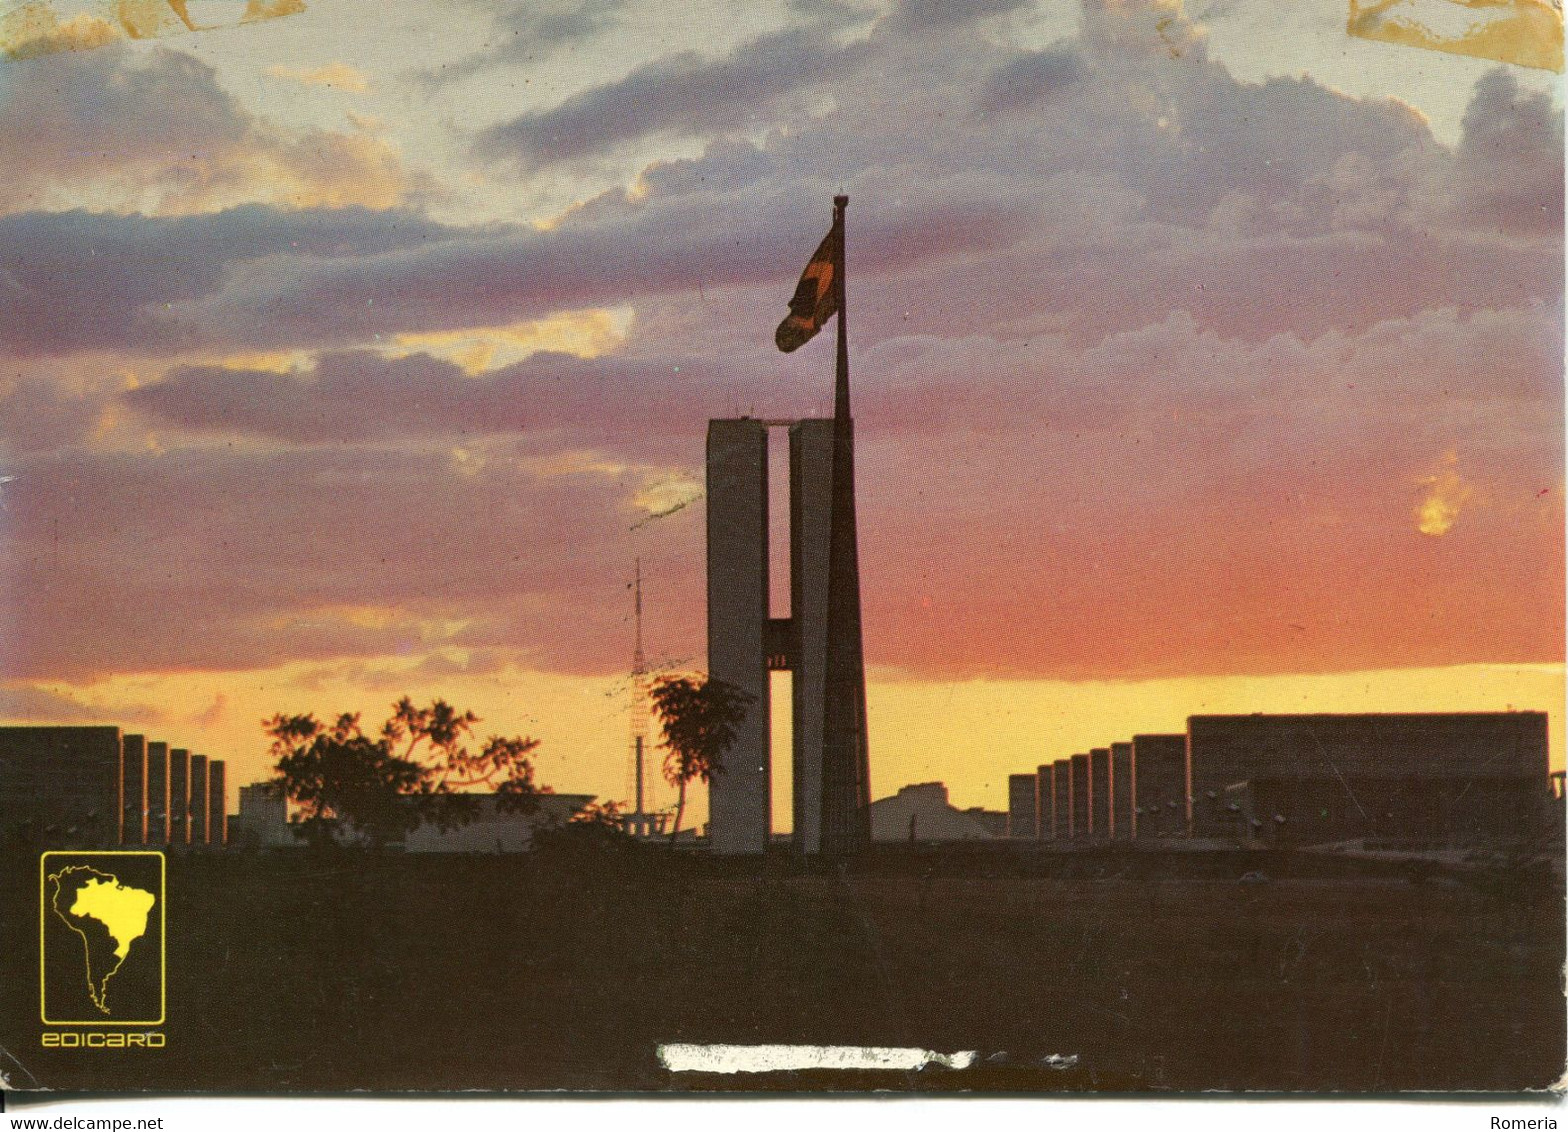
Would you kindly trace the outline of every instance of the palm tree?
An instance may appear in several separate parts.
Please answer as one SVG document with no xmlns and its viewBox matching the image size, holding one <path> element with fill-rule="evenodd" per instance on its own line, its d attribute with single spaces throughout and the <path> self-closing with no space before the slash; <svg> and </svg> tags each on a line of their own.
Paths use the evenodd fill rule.
<svg viewBox="0 0 1568 1132">
<path fill-rule="evenodd" d="M 723 757 L 735 741 L 737 725 L 743 720 L 753 697 L 742 689 L 713 677 L 665 676 L 656 681 L 650 692 L 654 708 L 660 718 L 666 752 L 664 777 L 679 790 L 677 810 L 671 833 L 671 844 L 677 839 L 684 813 L 687 785 L 696 779 L 708 784 L 715 773 L 723 773 Z"/>
</svg>

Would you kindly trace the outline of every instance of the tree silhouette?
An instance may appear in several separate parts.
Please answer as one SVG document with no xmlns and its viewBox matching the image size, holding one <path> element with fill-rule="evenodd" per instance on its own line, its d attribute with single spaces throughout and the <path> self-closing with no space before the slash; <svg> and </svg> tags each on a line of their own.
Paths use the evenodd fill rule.
<svg viewBox="0 0 1568 1132">
<path fill-rule="evenodd" d="M 445 831 L 473 820 L 480 812 L 479 795 L 465 792 L 481 786 L 492 790 L 502 812 L 530 812 L 538 807 L 537 796 L 549 790 L 536 784 L 529 754 L 539 745 L 537 739 L 490 737 L 474 752 L 465 744 L 479 718 L 437 699 L 427 708 L 418 708 L 405 696 L 373 739 L 361 729 L 359 714 L 340 714 L 330 726 L 310 715 L 277 715 L 263 722 L 276 770 L 268 785 L 300 807 L 302 831 L 314 844 L 328 843 L 345 824 L 379 848 L 429 820 Z"/>
<path fill-rule="evenodd" d="M 599 802 L 591 801 L 570 816 L 569 823 L 581 826 L 596 826 L 613 833 L 620 833 L 624 831 L 626 818 L 624 805 L 614 801 Z"/>
<path fill-rule="evenodd" d="M 636 844 L 627 831 L 624 806 L 613 801 L 590 802 L 564 822 L 550 825 L 535 831 L 533 846 L 544 850 L 570 853 L 619 854 L 636 850 Z"/>
<path fill-rule="evenodd" d="M 663 766 L 665 778 L 679 789 L 677 811 L 670 836 L 672 845 L 678 836 L 685 807 L 687 785 L 694 780 L 710 783 L 714 774 L 723 772 L 723 758 L 736 739 L 736 727 L 744 718 L 753 696 L 738 687 L 713 677 L 665 676 L 656 681 L 650 692 L 654 708 L 659 717 L 667 753 Z"/>
</svg>

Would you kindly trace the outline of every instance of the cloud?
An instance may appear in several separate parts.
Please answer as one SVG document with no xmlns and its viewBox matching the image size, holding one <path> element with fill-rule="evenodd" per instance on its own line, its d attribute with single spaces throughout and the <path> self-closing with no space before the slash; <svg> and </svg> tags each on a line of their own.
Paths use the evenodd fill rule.
<svg viewBox="0 0 1568 1132">
<path fill-rule="evenodd" d="M 539 63 L 562 50 L 591 39 L 621 23 L 627 6 L 626 0 L 539 0 L 509 8 L 496 18 L 494 36 L 501 44 L 450 64 L 416 73 L 422 85 L 437 87 L 459 82 L 497 67 Z"/>
<path fill-rule="evenodd" d="M 1065 46 L 1054 46 L 1044 50 L 1022 54 L 997 68 L 986 80 L 977 99 L 979 109 L 986 115 L 1006 113 L 1038 107 L 1087 77 L 1085 65 L 1076 50 Z"/>
<path fill-rule="evenodd" d="M 456 649 L 444 648 L 430 651 L 413 663 L 389 661 L 385 659 L 340 661 L 311 667 L 297 677 L 299 685 L 315 688 L 331 684 L 348 684 L 373 691 L 403 695 L 410 687 L 459 679 L 517 673 L 527 656 L 523 651 L 497 648 Z"/>
<path fill-rule="evenodd" d="M 146 416 L 155 427 L 307 445 L 526 435 L 570 448 L 611 449 L 631 462 L 689 456 L 721 388 L 734 396 L 766 394 L 769 378 L 727 370 L 701 357 L 586 358 L 546 351 L 480 376 L 468 376 L 459 365 L 421 353 L 392 358 L 369 350 L 321 355 L 305 373 L 284 373 L 209 366 L 175 366 L 162 381 L 126 391 L 122 401 Z M 639 432 L 648 439 L 628 444 Z"/>
<path fill-rule="evenodd" d="M 1012 12 L 1026 5 L 1027 0 L 899 0 L 888 22 L 893 29 L 900 34 L 915 34 L 947 31 L 991 16 Z"/>
<path fill-rule="evenodd" d="M 630 86 L 592 88 L 559 105 L 560 143 L 536 123 L 523 142 L 611 166 L 627 152 L 701 137 L 700 155 L 652 163 L 540 225 L 439 225 L 414 210 L 244 208 L 192 217 L 27 214 L 0 219 L 0 341 L 25 354 L 139 353 L 140 388 L 25 389 L 6 499 L 7 669 L 19 678 L 493 650 L 562 671 L 602 672 L 624 664 L 623 566 L 652 543 L 670 574 L 671 652 L 701 654 L 701 430 L 709 416 L 820 414 L 830 395 L 831 343 L 780 356 L 769 341 L 800 266 L 827 226 L 832 193 L 849 192 L 849 278 L 869 654 L 874 662 L 925 674 L 1093 676 L 1549 661 L 1562 655 L 1562 251 L 1559 227 L 1539 220 L 1562 195 L 1551 106 L 1494 75 L 1478 86 L 1460 144 L 1439 145 L 1416 112 L 1391 100 L 1351 98 L 1307 78 L 1240 83 L 1207 55 L 1203 30 L 1171 6 L 1129 0 L 1091 8 L 1081 34 L 1040 51 L 1009 45 L 1009 16 L 925 35 L 940 9 L 900 8 L 851 46 L 822 29 L 782 33 L 725 55 L 663 58 Z M 1440 538 L 1423 534 L 1413 509 L 1433 498 L 1460 513 Z M 787 50 L 818 51 L 852 69 L 800 65 Z M 548 350 L 541 330 L 588 319 Z M 589 326 L 604 311 L 625 312 L 602 337 Z M 101 412 L 119 412 L 113 438 L 99 436 Z"/>
<path fill-rule="evenodd" d="M 354 257 L 440 239 L 452 231 L 410 211 L 396 210 L 371 211 L 360 208 L 286 210 L 253 205 L 203 215 L 158 218 L 82 212 L 16 214 L 0 218 L 0 345 L 20 354 L 68 353 L 97 348 L 162 351 L 176 350 L 198 338 L 197 328 L 163 316 L 170 304 L 216 293 L 237 264 L 283 256 Z"/>
<path fill-rule="evenodd" d="M 1449 533 L 1464 508 L 1475 495 L 1475 489 L 1460 476 L 1457 470 L 1458 456 L 1452 451 L 1445 455 L 1442 469 L 1436 473 L 1418 478 L 1416 484 L 1424 490 L 1424 496 L 1415 509 L 1417 528 L 1424 535 L 1440 537 Z"/>
<path fill-rule="evenodd" d="M 757 130 L 825 107 L 824 98 L 853 99 L 865 93 L 864 73 L 869 68 L 882 81 L 894 69 L 909 65 L 908 55 L 929 53 L 931 34 L 955 36 L 987 18 L 1021 9 L 1023 0 L 902 0 L 864 31 L 870 14 L 841 5 L 799 5 L 810 22 L 758 37 L 717 58 L 690 51 L 667 55 L 637 67 L 623 78 L 578 92 L 554 107 L 530 112 L 481 131 L 474 151 L 487 161 L 513 161 L 532 173 L 558 163 L 598 156 L 643 138 L 719 138 Z M 485 59 L 510 58 L 520 51 L 520 40 Z M 1023 76 L 1028 64 L 1020 64 L 1013 78 L 1036 84 L 1042 76 Z M 958 57 L 965 51 L 951 41 L 942 49 Z"/>
<path fill-rule="evenodd" d="M 1226 671 L 1328 671 L 1366 664 L 1456 663 L 1459 656 L 1553 659 L 1561 644 L 1531 619 L 1535 607 L 1556 627 L 1561 600 L 1561 325 L 1557 311 L 1495 311 L 1466 316 L 1443 309 L 1350 335 L 1331 331 L 1309 342 L 1285 335 L 1259 344 L 1221 338 L 1180 316 L 1076 350 L 1059 339 L 1039 344 L 919 340 L 885 344 L 862 366 L 881 375 L 878 392 L 858 393 L 863 570 L 880 580 L 867 605 L 868 651 L 883 661 L 950 676 L 1036 673 L 1072 678 Z M 1431 454 L 1467 445 L 1463 477 L 1452 464 L 1431 472 Z M 1426 538 L 1416 524 L 1430 517 L 1448 534 Z M 1410 485 L 1424 491 L 1413 522 Z M 986 374 L 975 385 L 948 375 Z M 1004 594 L 988 578 L 1012 579 Z"/>
<path fill-rule="evenodd" d="M 454 330 L 396 335 L 396 347 L 410 353 L 424 351 L 457 363 L 470 376 L 497 369 L 539 352 L 566 353 L 579 357 L 598 357 L 624 344 L 632 313 L 628 308 L 562 312 L 547 318 L 494 327 L 473 327 Z"/>
<path fill-rule="evenodd" d="M 118 703 L 98 705 L 83 702 L 73 696 L 30 684 L 0 684 L 0 718 L 40 723 L 83 724 L 87 723 L 143 725 L 163 722 L 163 714 L 152 706 L 130 703 Z"/>
<path fill-rule="evenodd" d="M 6 489 L 7 538 L 0 552 L 0 616 L 5 620 L 0 665 L 15 679 L 36 679 L 46 672 L 81 679 L 112 672 L 233 670 L 303 660 L 399 655 L 436 649 L 514 648 L 538 668 L 603 672 L 619 666 L 625 645 L 622 606 L 627 532 L 652 502 L 638 496 L 669 477 L 669 468 L 567 457 L 563 450 L 514 443 L 468 444 L 410 448 L 377 447 L 268 451 L 222 446 L 159 452 L 63 453 L 19 465 Z M 663 562 L 671 599 L 689 605 L 701 588 L 701 571 L 675 551 L 692 542 L 695 518 L 689 511 L 644 528 L 636 537 L 648 555 Z"/>
<path fill-rule="evenodd" d="M 788 111 L 814 108 L 807 96 L 828 92 L 855 97 L 865 68 L 891 62 L 913 42 L 924 52 L 932 34 L 952 35 L 980 21 L 1024 7 L 1024 0 L 902 0 L 870 29 L 869 37 L 840 42 L 844 30 L 866 23 L 866 14 L 838 7 L 818 7 L 809 11 L 810 23 L 754 38 L 719 58 L 689 51 L 668 55 L 636 67 L 623 78 L 580 91 L 552 108 L 528 113 L 485 129 L 476 139 L 475 152 L 486 161 L 512 161 L 532 173 L 559 163 L 598 156 L 630 142 L 658 135 L 667 138 L 715 138 L 777 124 Z M 568 26 L 574 34 L 601 28 L 608 17 L 596 8 L 591 30 L 580 27 L 584 9 L 577 10 Z M 515 59 L 526 41 L 519 37 L 486 60 Z"/>
<path fill-rule="evenodd" d="M 1464 313 L 1450 307 L 1348 333 L 1251 341 L 1219 335 L 1183 312 L 1082 346 L 1061 334 L 1026 339 L 903 337 L 855 354 L 868 648 L 876 663 L 930 675 L 1021 674 L 1072 677 L 1539 660 L 1554 657 L 1562 506 L 1561 485 L 1561 323 L 1556 311 L 1525 308 Z M 299 375 L 189 368 L 126 395 L 172 445 L 167 452 L 72 452 L 22 461 L 8 490 L 9 666 L 13 676 L 81 677 L 106 667 L 227 668 L 438 649 L 503 649 L 556 671 L 606 672 L 624 663 L 625 630 L 616 603 L 626 560 L 651 553 L 672 580 L 660 614 L 676 626 L 663 648 L 701 653 L 701 430 L 737 398 L 763 397 L 766 416 L 799 413 L 826 375 L 805 384 L 685 356 L 580 358 L 542 354 L 478 378 L 436 358 L 330 354 Z M 1466 451 L 1462 488 L 1488 500 L 1440 539 L 1422 537 L 1412 520 L 1410 487 L 1432 474 L 1432 452 Z M 216 433 L 228 443 L 181 444 L 185 429 Z M 1457 504 L 1441 468 L 1425 489 Z"/>
<path fill-rule="evenodd" d="M 107 398 L 100 392 L 80 386 L 73 388 L 64 382 L 37 376 L 26 376 L 8 380 L 0 379 L 0 444 L 8 455 L 15 456 L 41 451 L 49 451 L 74 444 L 95 433 L 104 422 L 108 411 Z"/>
<path fill-rule="evenodd" d="M 1464 117 L 1462 137 L 1455 156 L 1448 204 L 1451 216 L 1466 226 L 1513 234 L 1547 234 L 1561 237 L 1564 207 L 1564 114 L 1546 94 L 1520 92 L 1515 78 L 1501 67 L 1482 77 Z"/>
<path fill-rule="evenodd" d="M 1309 339 L 1285 332 L 1261 342 L 1223 336 L 1182 310 L 1136 330 L 1118 331 L 1090 345 L 1076 346 L 1066 335 L 1044 334 L 1025 339 L 913 337 L 884 341 L 857 359 L 860 414 L 900 436 L 926 436 L 947 432 L 990 434 L 1018 430 L 1132 430 L 1169 419 L 1210 420 L 1230 429 L 1241 414 L 1275 427 L 1283 418 L 1309 421 L 1314 433 L 1301 441 L 1324 443 L 1323 429 L 1338 428 L 1348 440 L 1377 428 L 1379 444 L 1428 446 L 1451 429 L 1467 430 L 1472 444 L 1537 445 L 1548 453 L 1560 442 L 1561 430 L 1550 418 L 1562 395 L 1562 325 L 1557 312 L 1543 309 L 1486 310 L 1467 314 L 1447 308 L 1379 323 L 1358 334 L 1329 330 Z M 1479 430 L 1479 413 L 1506 410 L 1518 415 L 1491 438 Z M 1520 431 L 1517 425 L 1533 416 L 1538 427 Z"/>
<path fill-rule="evenodd" d="M 189 721 L 192 726 L 202 729 L 208 729 L 218 726 L 224 719 L 228 713 L 228 698 L 222 693 L 218 693 L 211 704 L 199 712 L 192 715 Z"/>
<path fill-rule="evenodd" d="M 1561 170 L 1523 160 L 1518 179 L 1483 177 L 1485 147 L 1527 146 L 1555 121 L 1536 102 L 1483 83 L 1465 142 L 1454 152 L 1436 143 L 1415 111 L 1391 100 L 1353 99 L 1305 78 L 1241 84 L 1201 52 L 1202 31 L 1166 5 L 1131 2 L 1091 10 L 1084 34 L 1041 51 L 1021 51 L 973 34 L 937 53 L 919 36 L 894 34 L 890 16 L 864 39 L 842 47 L 820 27 L 776 33 L 717 60 L 690 56 L 648 64 L 634 84 L 591 88 L 518 127 L 546 158 L 667 129 L 754 133 L 746 90 L 763 99 L 809 87 L 828 101 L 819 119 L 758 111 L 785 126 L 749 142 L 720 136 L 699 157 L 651 164 L 631 186 L 601 193 L 542 226 L 449 227 L 430 239 L 398 239 L 409 213 L 354 219 L 359 228 L 383 226 L 391 247 L 234 247 L 231 232 L 211 231 L 203 258 L 174 296 L 121 296 L 105 318 L 76 316 L 101 298 L 96 280 L 2 276 L 28 310 L 0 338 L 21 353 L 113 345 L 163 352 L 355 348 L 383 339 L 513 325 L 583 309 L 636 308 L 640 338 L 655 337 L 683 302 L 688 333 L 698 306 L 770 310 L 825 222 L 829 196 L 848 189 L 859 343 L 907 334 L 910 317 L 927 333 L 958 336 L 1032 327 L 1066 330 L 1088 341 L 1183 308 L 1225 335 L 1358 329 L 1460 300 L 1470 308 L 1504 307 L 1561 293 L 1562 263 L 1556 232 L 1523 227 L 1561 187 Z M 1494 197 L 1505 190 L 1533 203 L 1504 209 Z M 113 276 L 112 251 L 97 257 Z"/>
<path fill-rule="evenodd" d="M 719 202 L 705 194 L 675 192 L 644 203 L 603 202 L 602 207 L 582 210 L 551 230 L 495 229 L 372 257 L 316 257 L 263 261 L 232 271 L 211 299 L 194 299 L 157 314 L 158 321 L 177 323 L 196 339 L 264 349 L 286 344 L 362 343 L 380 334 L 492 325 L 569 310 L 619 305 L 639 296 L 768 282 L 777 287 L 797 271 L 801 249 L 819 240 L 824 219 L 801 211 L 797 203 L 806 194 L 798 182 L 749 180 Z M 907 201 L 880 209 L 857 229 L 856 270 L 871 276 L 932 259 L 1008 244 L 1025 220 L 1025 201 L 1009 201 L 1005 188 L 961 173 Z M 824 185 L 808 195 L 825 201 Z"/>
<path fill-rule="evenodd" d="M 249 112 L 218 85 L 213 68 L 185 53 L 164 48 L 138 53 L 122 46 L 8 65 L 6 98 L 0 105 L 0 212 L 93 202 L 98 209 L 171 214 L 202 212 L 245 202 L 267 202 L 299 207 L 360 205 L 389 209 L 426 193 L 428 184 L 405 169 L 395 143 L 373 130 L 284 129 Z"/>
<path fill-rule="evenodd" d="M 305 86 L 321 87 L 355 93 L 366 93 L 370 88 L 369 78 L 360 70 L 346 63 L 335 62 L 311 69 L 291 67 L 279 64 L 268 67 L 266 72 L 269 76 L 298 83 Z"/>
<path fill-rule="evenodd" d="M 514 160 L 530 171 L 597 154 L 625 142 L 656 134 L 695 138 L 756 124 L 759 110 L 855 69 L 867 53 L 859 46 L 840 47 L 819 30 L 791 30 L 754 39 L 719 60 L 688 51 L 639 66 L 623 79 L 583 91 L 550 110 L 532 112 L 484 130 L 476 141 L 476 152 L 489 160 Z"/>
<path fill-rule="evenodd" d="M 0 286 L 11 290 L 14 302 L 0 310 L 0 344 L 18 353 L 66 352 L 110 345 L 149 351 L 288 348 L 368 342 L 375 337 L 495 326 L 672 291 L 782 281 L 797 270 L 801 246 L 820 238 L 821 220 L 798 209 L 802 185 L 748 175 L 714 216 L 714 200 L 678 189 L 646 203 L 607 200 L 580 211 L 549 231 L 506 226 L 455 231 L 400 210 L 343 213 L 344 239 L 332 242 L 330 211 L 309 209 L 302 224 L 314 237 L 307 246 L 279 246 L 270 238 L 287 230 L 289 218 L 253 208 L 190 218 L 181 226 L 168 219 L 48 214 L 0 217 L 0 234 L 14 233 L 15 243 L 0 242 Z M 1026 201 L 1009 201 L 1006 188 L 959 172 L 913 199 L 875 212 L 857 230 L 856 270 L 873 275 L 933 259 L 1007 244 L 1025 221 Z M 48 269 L 101 234 L 118 246 L 92 245 L 101 269 L 93 274 Z M 164 251 L 163 237 L 176 237 L 174 248 Z M 825 185 L 809 193 L 825 199 Z"/>
<path fill-rule="evenodd" d="M 519 47 L 525 45 L 534 52 L 552 49 L 587 38 L 619 22 L 626 6 L 625 0 L 571 0 L 551 2 L 521 4 L 507 11 L 501 21 L 502 27 L 511 32 Z"/>
<path fill-rule="evenodd" d="M 1103 53 L 1112 53 L 1126 57 L 1161 58 L 1197 63 L 1205 61 L 1207 33 L 1200 24 L 1186 16 L 1182 0 L 1086 0 L 1083 7 L 1084 14 L 1082 38 L 1086 46 Z"/>
</svg>

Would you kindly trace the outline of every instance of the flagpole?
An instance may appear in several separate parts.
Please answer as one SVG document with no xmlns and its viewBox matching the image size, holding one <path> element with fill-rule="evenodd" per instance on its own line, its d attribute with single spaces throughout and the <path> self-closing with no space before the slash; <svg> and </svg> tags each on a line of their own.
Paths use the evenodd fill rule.
<svg viewBox="0 0 1568 1132">
<path fill-rule="evenodd" d="M 834 272 L 834 285 L 837 290 L 837 358 L 834 413 L 835 421 L 847 422 L 851 419 L 848 376 L 847 320 L 847 289 L 845 276 L 846 240 L 845 222 L 848 195 L 835 195 L 834 200 L 834 225 L 837 231 L 836 247 L 837 261 Z"/>
<path fill-rule="evenodd" d="M 834 282 L 838 324 L 829 531 L 827 601 L 827 651 L 824 674 L 824 729 L 821 822 L 821 851 L 837 857 L 859 853 L 869 846 L 869 781 L 865 712 L 864 674 L 855 507 L 853 436 L 848 374 L 845 212 L 849 197 L 840 195 L 834 197 Z"/>
</svg>

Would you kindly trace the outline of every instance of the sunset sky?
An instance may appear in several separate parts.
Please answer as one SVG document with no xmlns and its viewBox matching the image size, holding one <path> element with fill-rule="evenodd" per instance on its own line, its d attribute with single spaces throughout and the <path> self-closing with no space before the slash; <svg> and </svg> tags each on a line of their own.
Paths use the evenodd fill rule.
<svg viewBox="0 0 1568 1132">
<path fill-rule="evenodd" d="M 1563 115 L 1557 75 L 1346 36 L 1344 0 L 701 0 L 677 5 L 640 0 L 306 0 L 304 11 L 257 23 L 0 61 L 0 715 L 14 722 L 110 722 L 229 760 L 237 785 L 266 774 L 261 718 L 279 711 L 382 713 L 401 694 L 474 708 L 489 731 L 538 737 L 541 778 L 558 790 L 626 798 L 632 563 L 644 563 L 649 658 L 667 670 L 704 666 L 702 443 L 708 417 L 823 415 L 831 409 L 831 335 L 784 357 L 772 341 L 797 277 L 845 191 L 873 795 L 941 778 L 959 805 L 1004 806 L 1006 774 L 1206 712 L 1534 708 L 1552 712 L 1553 766 L 1563 761 Z M 97 43 L 92 4 L 61 2 L 60 43 Z"/>
</svg>

